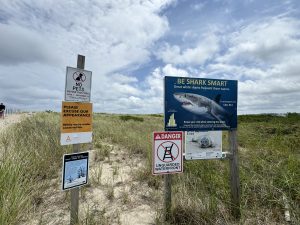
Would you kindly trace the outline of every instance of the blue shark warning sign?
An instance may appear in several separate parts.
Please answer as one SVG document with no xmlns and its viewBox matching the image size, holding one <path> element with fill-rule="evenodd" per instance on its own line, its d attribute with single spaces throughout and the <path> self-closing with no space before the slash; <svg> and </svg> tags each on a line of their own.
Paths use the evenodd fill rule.
<svg viewBox="0 0 300 225">
<path fill-rule="evenodd" d="M 231 80 L 208 79 L 200 78 L 176 77 L 170 77 L 166 76 L 164 85 L 165 91 L 165 100 L 164 104 L 165 110 L 165 130 L 170 131 L 198 131 L 221 130 L 225 130 L 237 128 L 237 80 Z"/>
<path fill-rule="evenodd" d="M 153 135 L 154 140 L 153 147 L 153 162 L 152 171 L 153 175 L 163 174 L 180 173 L 182 172 L 182 163 L 183 157 L 182 150 L 183 132 L 154 132 Z"/>
</svg>

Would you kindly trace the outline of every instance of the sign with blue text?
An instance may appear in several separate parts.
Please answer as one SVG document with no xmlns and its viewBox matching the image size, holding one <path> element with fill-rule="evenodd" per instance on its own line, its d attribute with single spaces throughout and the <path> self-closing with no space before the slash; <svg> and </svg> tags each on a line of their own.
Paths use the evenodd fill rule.
<svg viewBox="0 0 300 225">
<path fill-rule="evenodd" d="M 62 186 L 62 190 L 65 190 L 81 186 L 87 184 L 88 180 L 88 171 L 89 167 L 88 165 L 89 157 L 89 153 L 87 152 L 83 152 L 81 153 L 65 154 L 63 157 Z"/>
<path fill-rule="evenodd" d="M 226 130 L 234 128 L 237 128 L 237 80 L 231 80 L 208 79 L 200 78 L 176 77 L 170 77 L 166 76 L 164 85 L 165 91 L 164 114 L 165 130 L 170 131 L 197 131 L 220 130 Z"/>
</svg>

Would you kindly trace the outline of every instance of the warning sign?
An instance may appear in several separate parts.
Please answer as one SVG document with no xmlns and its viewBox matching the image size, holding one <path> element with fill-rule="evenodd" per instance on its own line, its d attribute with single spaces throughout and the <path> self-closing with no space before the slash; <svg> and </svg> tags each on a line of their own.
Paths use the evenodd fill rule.
<svg viewBox="0 0 300 225">
<path fill-rule="evenodd" d="M 90 143 L 92 140 L 92 103 L 67 102 L 62 102 L 62 106 L 61 129 L 61 145 L 65 145 L 83 143 Z"/>
<path fill-rule="evenodd" d="M 182 152 L 182 148 L 183 132 L 154 132 L 153 137 L 154 137 L 153 152 L 153 162 L 152 171 L 153 175 L 162 174 L 180 173 L 183 171 L 182 164 L 183 166 L 182 159 L 183 161 Z"/>
<path fill-rule="evenodd" d="M 80 102 L 90 102 L 92 73 L 93 72 L 84 70 L 77 68 L 67 67 L 66 77 L 65 96 L 65 101 Z"/>
</svg>

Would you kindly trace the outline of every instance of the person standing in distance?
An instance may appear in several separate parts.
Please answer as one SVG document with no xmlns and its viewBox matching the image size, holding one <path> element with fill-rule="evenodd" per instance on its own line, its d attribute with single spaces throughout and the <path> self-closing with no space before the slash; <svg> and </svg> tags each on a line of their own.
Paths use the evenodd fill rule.
<svg viewBox="0 0 300 225">
<path fill-rule="evenodd" d="M 2 116 L 2 119 L 4 119 L 5 107 L 6 106 L 2 103 L 0 103 L 0 119 Z"/>
</svg>

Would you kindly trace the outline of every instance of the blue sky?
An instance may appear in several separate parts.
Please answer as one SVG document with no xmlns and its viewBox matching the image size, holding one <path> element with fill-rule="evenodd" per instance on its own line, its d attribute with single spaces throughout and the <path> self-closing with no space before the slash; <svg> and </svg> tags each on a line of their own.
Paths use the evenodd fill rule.
<svg viewBox="0 0 300 225">
<path fill-rule="evenodd" d="M 27 110 L 60 110 L 64 92 L 66 66 L 76 66 L 77 53 L 86 55 L 86 69 L 93 71 L 92 100 L 95 112 L 122 113 L 163 113 L 163 79 L 164 75 L 227 79 L 235 79 L 239 81 L 238 111 L 241 115 L 246 113 L 289 112 L 300 112 L 300 2 L 296 0 L 246 0 L 242 1 L 226 0 L 195 1 L 181 0 L 144 0 L 140 1 L 130 0 L 89 0 L 85 1 L 73 0 L 56 1 L 52 0 L 37 1 L 33 0 L 1 0 L 0 17 L 0 101 L 5 103 L 8 108 L 17 108 Z"/>
</svg>

